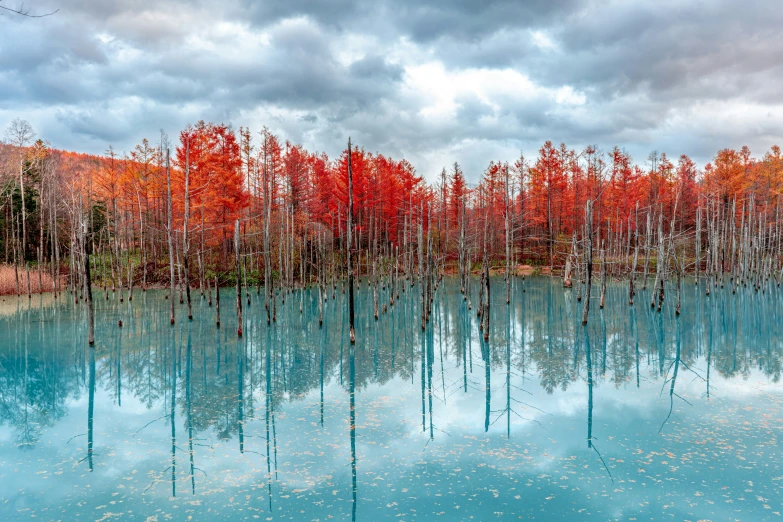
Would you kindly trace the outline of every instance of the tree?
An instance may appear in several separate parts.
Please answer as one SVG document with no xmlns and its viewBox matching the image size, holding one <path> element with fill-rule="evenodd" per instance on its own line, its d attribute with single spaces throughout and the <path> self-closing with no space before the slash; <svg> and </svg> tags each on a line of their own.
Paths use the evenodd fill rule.
<svg viewBox="0 0 783 522">
<path fill-rule="evenodd" d="M 21 224 L 22 228 L 21 241 L 21 256 L 23 261 L 26 257 L 26 253 L 28 248 L 27 238 L 26 217 L 25 178 L 31 167 L 25 165 L 25 148 L 30 145 L 35 137 L 35 133 L 30 123 L 25 120 L 15 118 L 10 124 L 6 132 L 6 140 L 17 149 L 19 167 L 18 171 L 19 175 L 19 183 L 21 194 Z"/>
</svg>

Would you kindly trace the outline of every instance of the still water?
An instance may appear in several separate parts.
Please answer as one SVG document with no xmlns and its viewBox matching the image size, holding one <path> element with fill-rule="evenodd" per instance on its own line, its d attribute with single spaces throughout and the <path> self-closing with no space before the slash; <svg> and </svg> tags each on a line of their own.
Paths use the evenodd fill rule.
<svg viewBox="0 0 783 522">
<path fill-rule="evenodd" d="M 347 309 L 340 288 L 325 303 L 323 328 L 318 326 L 317 291 L 296 292 L 278 300 L 277 322 L 268 328 L 261 294 L 251 293 L 243 338 L 237 339 L 234 291 L 222 289 L 221 329 L 215 327 L 215 309 L 195 294 L 194 320 L 188 323 L 186 308 L 178 304 L 176 326 L 168 325 L 168 302 L 163 291 L 136 292 L 131 303 L 96 291 L 96 348 L 86 349 L 86 311 L 67 297 L 6 298 L 0 305 L 0 520 L 417 520 L 778 520 L 783 509 L 783 468 L 778 439 L 783 433 L 783 387 L 780 383 L 783 291 L 770 285 L 765 294 L 716 288 L 709 297 L 691 283 L 684 288 L 682 317 L 676 318 L 670 301 L 659 314 L 645 305 L 649 294 L 641 291 L 635 307 L 628 307 L 625 286 L 610 286 L 605 310 L 594 304 L 588 328 L 582 327 L 575 295 L 547 277 L 514 281 L 511 305 L 506 306 L 503 280 L 494 279 L 490 342 L 484 345 L 474 309 L 469 310 L 455 282 L 447 279 L 436 293 L 428 329 L 421 332 L 418 290 L 410 287 L 374 321 L 371 294 L 364 280 L 357 297 L 357 346 L 348 345 Z"/>
</svg>

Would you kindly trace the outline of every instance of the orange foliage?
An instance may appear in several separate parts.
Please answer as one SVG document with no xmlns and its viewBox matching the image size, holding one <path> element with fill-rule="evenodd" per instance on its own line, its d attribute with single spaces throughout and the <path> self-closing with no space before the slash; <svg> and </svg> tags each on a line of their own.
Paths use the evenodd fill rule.
<svg viewBox="0 0 783 522">
<path fill-rule="evenodd" d="M 738 213 L 752 203 L 758 210 L 778 208 L 783 187 L 783 157 L 777 145 L 759 159 L 754 159 L 747 148 L 719 150 L 712 162 L 700 170 L 688 156 L 682 155 L 673 163 L 665 153 L 650 153 L 643 167 L 635 163 L 628 153 L 616 146 L 605 154 L 591 146 L 580 152 L 547 140 L 532 161 L 521 156 L 516 162 L 491 161 L 475 187 L 470 187 L 458 162 L 445 174 L 445 189 L 427 184 L 408 161 L 395 159 L 356 147 L 332 160 L 324 153 L 310 153 L 300 145 L 281 141 L 266 128 L 255 139 L 248 128 L 235 132 L 229 125 L 199 122 L 181 131 L 172 164 L 172 186 L 175 228 L 181 231 L 184 208 L 184 171 L 189 169 L 191 222 L 196 237 L 203 231 L 208 248 L 226 244 L 236 219 L 243 217 L 250 228 L 262 222 L 263 172 L 269 173 L 273 222 L 280 225 L 293 212 L 297 236 L 303 234 L 309 223 L 319 223 L 339 236 L 345 233 L 347 198 L 347 160 L 350 153 L 353 171 L 354 219 L 360 249 L 375 237 L 392 245 L 401 243 L 405 233 L 415 241 L 416 224 L 447 227 L 437 244 L 454 254 L 458 235 L 447 231 L 458 229 L 463 210 L 473 245 L 481 245 L 485 234 L 491 251 L 502 252 L 505 229 L 506 173 L 508 168 L 510 209 L 515 242 L 533 256 L 543 260 L 568 250 L 571 236 L 583 234 L 586 201 L 594 200 L 594 229 L 604 238 L 608 232 L 630 234 L 644 223 L 647 212 L 662 213 L 667 224 L 675 220 L 679 230 L 695 230 L 699 207 L 703 209 L 707 197 L 727 207 L 735 202 Z M 73 197 L 80 191 L 90 191 L 92 197 L 102 201 L 116 234 L 121 219 L 130 224 L 130 242 L 141 240 L 132 231 L 147 227 L 158 232 L 164 228 L 166 196 L 164 154 L 145 139 L 126 157 L 118 157 L 111 148 L 103 158 L 53 150 L 70 191 L 61 197 Z"/>
<path fill-rule="evenodd" d="M 233 132 L 230 127 L 200 121 L 194 126 L 189 126 L 180 133 L 180 143 L 176 151 L 176 175 L 172 175 L 172 198 L 177 222 L 181 223 L 184 211 L 185 192 L 184 179 L 185 168 L 189 166 L 189 186 L 191 219 L 198 222 L 202 221 L 210 228 L 209 243 L 214 244 L 215 240 L 223 240 L 231 234 L 234 222 L 248 203 L 249 199 L 241 170 L 242 164 L 239 145 Z"/>
</svg>

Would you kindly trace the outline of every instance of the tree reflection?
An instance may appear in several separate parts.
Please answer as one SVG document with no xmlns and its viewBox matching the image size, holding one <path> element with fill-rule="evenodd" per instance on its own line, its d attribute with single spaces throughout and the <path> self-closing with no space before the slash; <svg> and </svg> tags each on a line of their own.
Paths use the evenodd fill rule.
<svg viewBox="0 0 783 522">
<path fill-rule="evenodd" d="M 170 467 L 171 475 L 171 487 L 172 497 L 176 497 L 176 411 L 177 371 L 178 367 L 177 362 L 177 352 L 174 334 L 172 332 L 172 340 L 171 347 L 172 351 L 171 358 L 171 370 L 170 381 L 171 387 L 170 391 L 171 395 L 170 400 L 170 417 L 171 439 L 171 463 Z"/>
<path fill-rule="evenodd" d="M 678 314 L 675 319 L 676 323 L 676 333 L 675 337 L 676 341 L 676 349 L 674 359 L 672 363 L 673 370 L 670 377 L 664 382 L 664 387 L 667 382 L 670 382 L 669 397 L 669 401 L 670 401 L 668 414 L 661 425 L 658 431 L 660 433 L 671 417 L 673 412 L 675 396 L 680 398 L 687 403 L 687 401 L 675 393 L 675 388 L 681 361 L 681 342 L 680 317 Z"/>
<path fill-rule="evenodd" d="M 350 413 L 349 424 L 350 438 L 351 460 L 352 494 L 352 521 L 356 521 L 357 499 L 357 467 L 356 444 L 356 429 L 355 384 L 355 344 L 349 344 L 349 391 Z"/>
<path fill-rule="evenodd" d="M 88 349 L 89 357 L 89 373 L 88 396 L 87 442 L 87 459 L 89 472 L 93 471 L 93 440 L 94 405 L 96 380 L 95 371 L 96 367 L 95 354 L 95 349 L 94 345 L 90 345 Z"/>
<path fill-rule="evenodd" d="M 195 491 L 200 441 L 213 436 L 229 442 L 240 454 L 252 452 L 251 441 L 266 438 L 266 451 L 256 447 L 266 461 L 270 502 L 273 482 L 285 468 L 278 468 L 278 430 L 289 402 L 313 400 L 313 420 L 326 436 L 332 381 L 355 394 L 385 385 L 409 387 L 413 395 L 414 425 L 418 426 L 418 403 L 421 399 L 421 430 L 431 441 L 438 430 L 448 430 L 446 414 L 465 402 L 450 399 L 456 392 L 473 401 L 487 433 L 505 415 L 505 426 L 499 429 L 509 438 L 516 421 L 537 421 L 521 411 L 538 407 L 520 402 L 518 377 L 536 376 L 531 382 L 552 395 L 584 382 L 588 412 L 588 448 L 594 451 L 593 394 L 600 386 L 641 389 L 652 380 L 665 394 L 655 407 L 666 408 L 659 421 L 663 430 L 675 420 L 685 371 L 705 380 L 704 396 L 711 399 L 720 393 L 720 381 L 747 377 L 752 372 L 774 381 L 780 380 L 783 334 L 781 290 L 771 286 L 764 295 L 739 288 L 736 295 L 716 288 L 709 297 L 683 286 L 683 313 L 678 320 L 673 312 L 628 306 L 624 288 L 608 287 L 605 310 L 592 316 L 587 329 L 581 326 L 573 293 L 546 279 L 527 281 L 524 294 L 515 290 L 510 306 L 496 301 L 487 343 L 477 331 L 475 312 L 469 311 L 455 282 L 445 278 L 433 295 L 433 315 L 426 331 L 410 327 L 420 315 L 418 293 L 406 292 L 376 322 L 372 316 L 372 288 L 357 292 L 356 323 L 358 344 L 346 353 L 345 309 L 339 293 L 323 307 L 323 328 L 318 328 L 315 296 L 306 292 L 304 300 L 287 298 L 273 326 L 255 325 L 254 308 L 248 309 L 246 334 L 239 345 L 228 340 L 232 317 L 223 317 L 226 328 L 216 329 L 206 303 L 195 302 L 194 321 L 171 328 L 166 320 L 168 303 L 155 292 L 121 305 L 114 299 L 97 303 L 96 338 L 109 340 L 85 351 L 80 308 L 69 301 L 49 305 L 22 300 L 0 318 L 0 327 L 9 333 L 0 346 L 0 418 L 18 449 L 35 448 L 47 428 L 59 422 L 80 398 L 86 398 L 88 433 L 68 433 L 66 438 L 88 437 L 88 468 L 93 469 L 93 413 L 103 394 L 118 408 L 133 404 L 159 413 L 157 430 L 171 437 L 170 460 L 159 479 L 171 480 L 171 495 L 176 494 L 178 456 L 186 452 L 191 491 Z M 479 345 L 483 376 L 475 379 L 472 374 L 475 342 Z M 177 449 L 177 427 L 187 432 L 188 445 Z M 264 415 L 256 417 L 252 403 L 264 396 Z M 126 319 L 121 330 L 116 327 L 119 314 Z M 351 421 L 355 441 L 355 410 Z M 280 449 L 288 444 L 281 433 Z"/>
<path fill-rule="evenodd" d="M 192 341 L 191 332 L 192 322 L 187 322 L 188 333 L 186 355 L 185 387 L 186 401 L 186 417 L 188 436 L 188 448 L 190 468 L 190 477 L 192 494 L 195 494 L 195 463 L 194 440 L 194 434 L 192 418 Z M 241 431 L 240 432 L 240 440 L 242 440 Z"/>
<path fill-rule="evenodd" d="M 586 363 L 587 371 L 588 403 L 587 438 L 588 449 L 593 449 L 601 462 L 612 482 L 613 478 L 610 471 L 597 447 L 595 446 L 593 436 L 593 389 L 594 385 L 593 376 L 592 352 L 590 338 L 590 333 L 586 324 L 584 330 Z"/>
</svg>

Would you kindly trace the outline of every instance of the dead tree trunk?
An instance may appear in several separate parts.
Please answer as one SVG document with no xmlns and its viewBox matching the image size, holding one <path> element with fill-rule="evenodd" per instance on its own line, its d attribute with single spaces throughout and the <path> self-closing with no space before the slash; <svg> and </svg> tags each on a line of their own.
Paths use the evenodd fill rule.
<svg viewBox="0 0 783 522">
<path fill-rule="evenodd" d="M 217 274 L 215 276 L 215 288 L 216 296 L 215 294 L 216 314 L 216 327 L 219 328 L 220 326 L 220 288 Z"/>
<path fill-rule="evenodd" d="M 602 244 L 601 255 L 601 278 L 600 299 L 600 303 L 599 305 L 600 309 L 603 309 L 605 304 L 606 288 L 607 270 L 606 251 L 606 247 Z"/>
<path fill-rule="evenodd" d="M 418 228 L 418 254 L 419 260 L 418 275 L 418 279 L 420 287 L 421 307 L 421 327 L 423 332 L 426 328 L 426 291 L 424 267 L 424 245 L 423 222 L 423 207 L 420 212 L 420 216 Z M 423 201 L 421 205 L 423 206 Z"/>
<path fill-rule="evenodd" d="M 588 321 L 590 302 L 592 280 L 593 264 L 592 220 L 592 201 L 588 200 L 586 204 L 585 221 L 585 235 L 584 239 L 586 242 L 585 250 L 586 266 L 586 285 L 582 316 L 582 324 L 586 325 Z"/>
<path fill-rule="evenodd" d="M 237 331 L 238 337 L 242 337 L 243 331 L 242 306 L 241 284 L 241 265 L 240 242 L 240 224 L 238 218 L 235 222 L 234 241 L 236 268 L 236 304 L 238 323 L 238 327 Z"/>
<path fill-rule="evenodd" d="M 22 227 L 21 240 L 21 261 L 24 263 L 26 259 L 27 242 L 26 227 L 26 205 L 24 179 L 24 154 L 20 159 L 20 165 L 19 176 L 20 184 L 21 206 L 21 223 Z M 29 284 L 28 280 L 28 298 L 30 298 Z"/>
<path fill-rule="evenodd" d="M 662 222 L 663 216 L 662 211 L 659 216 L 658 231 L 658 243 L 659 241 L 658 252 L 656 258 L 656 276 L 651 294 L 651 308 L 655 308 L 656 298 L 656 293 L 659 283 L 662 278 L 662 271 L 664 250 L 663 227 Z"/>
<path fill-rule="evenodd" d="M 645 253 L 645 258 L 643 279 L 642 288 L 644 290 L 646 290 L 648 271 L 649 263 L 650 259 L 651 239 L 651 207 L 647 212 L 646 220 Z"/>
<path fill-rule="evenodd" d="M 464 300 L 467 300 L 466 287 L 468 283 L 469 271 L 467 266 L 467 262 L 465 248 L 465 204 L 464 197 L 457 203 L 459 204 L 460 220 L 459 251 L 459 268 L 460 290 L 463 295 Z"/>
<path fill-rule="evenodd" d="M 93 301 L 91 287 L 91 278 L 89 258 L 89 243 L 87 235 L 87 223 L 83 223 L 82 228 L 82 252 L 84 260 L 84 264 L 83 266 L 85 283 L 86 299 L 88 307 L 88 346 L 94 346 L 94 331 L 95 325 Z"/>
<path fill-rule="evenodd" d="M 351 141 L 349 136 L 348 143 L 348 200 L 347 223 L 347 247 L 346 251 L 347 257 L 347 261 L 349 300 L 349 317 L 350 339 L 351 344 L 354 344 L 356 340 L 355 333 L 355 326 L 354 322 L 355 318 L 354 299 L 354 284 L 352 256 L 353 246 L 353 184 L 352 180 L 351 147 Z"/>
<path fill-rule="evenodd" d="M 484 258 L 484 290 L 483 288 L 484 302 L 481 321 L 484 323 L 483 334 L 484 342 L 488 342 L 489 338 L 490 322 L 490 289 L 489 266 L 489 260 L 487 251 L 485 247 Z M 489 359 L 487 359 L 486 364 L 489 365 Z"/>
<path fill-rule="evenodd" d="M 509 175 L 508 164 L 505 167 L 505 188 L 504 192 L 505 214 L 505 265 L 506 293 L 506 303 L 510 304 L 511 284 L 510 264 L 511 260 L 511 228 L 510 221 L 509 198 Z"/>
<path fill-rule="evenodd" d="M 175 276 L 174 257 L 174 250 L 172 232 L 172 201 L 171 180 L 170 157 L 170 152 L 167 146 L 166 151 L 166 169 L 167 191 L 167 237 L 169 254 L 170 276 L 169 294 L 170 308 L 170 324 L 175 324 L 175 314 L 174 291 Z"/>
<path fill-rule="evenodd" d="M 192 321 L 192 310 L 190 286 L 189 273 L 189 244 L 188 231 L 190 207 L 189 180 L 189 141 L 186 137 L 185 183 L 183 229 L 183 260 L 184 282 L 186 297 L 188 312 L 188 319 Z"/>
<path fill-rule="evenodd" d="M 271 216 L 271 199 L 267 158 L 267 138 L 265 135 L 264 142 L 263 194 L 264 230 L 264 274 L 265 296 L 265 304 L 267 315 L 267 323 L 271 324 L 272 279 L 271 264 L 270 228 Z"/>
</svg>

